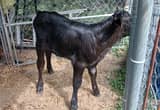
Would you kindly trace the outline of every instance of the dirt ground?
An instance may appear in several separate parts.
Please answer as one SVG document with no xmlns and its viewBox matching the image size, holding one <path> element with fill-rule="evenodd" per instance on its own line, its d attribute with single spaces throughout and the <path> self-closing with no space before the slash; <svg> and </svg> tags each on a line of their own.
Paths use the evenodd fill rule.
<svg viewBox="0 0 160 110">
<path fill-rule="evenodd" d="M 71 62 L 67 60 L 53 55 L 52 58 L 52 64 L 55 71 L 55 73 L 51 75 L 47 74 L 46 69 L 45 67 L 43 76 L 44 80 L 44 92 L 41 94 L 36 94 L 36 81 L 37 83 L 38 74 L 37 69 L 35 64 L 25 66 L 15 67 L 10 67 L 3 65 L 0 66 L 0 110 L 69 110 L 71 96 L 72 94 L 72 67 L 70 63 Z M 97 80 L 101 95 L 98 97 L 93 96 L 91 93 L 92 92 L 90 79 L 87 71 L 85 69 L 85 72 L 83 76 L 83 80 L 82 85 L 79 91 L 78 97 L 79 103 L 78 101 L 79 109 L 80 110 L 114 110 L 114 108 L 116 101 L 118 97 L 111 89 L 109 85 L 109 81 L 107 79 L 111 76 L 111 72 L 116 69 L 121 67 L 119 66 L 124 62 L 124 58 L 117 58 L 110 53 L 106 55 L 106 57 L 99 63 L 98 68 L 98 75 Z M 24 58 L 30 57 L 34 59 L 36 59 L 35 51 L 27 50 L 20 56 Z"/>
</svg>

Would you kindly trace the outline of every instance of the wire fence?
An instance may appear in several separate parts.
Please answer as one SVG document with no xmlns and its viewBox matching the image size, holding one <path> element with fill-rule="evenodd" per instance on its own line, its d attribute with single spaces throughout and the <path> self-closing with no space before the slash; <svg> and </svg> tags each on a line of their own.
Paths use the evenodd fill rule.
<svg viewBox="0 0 160 110">
<path fill-rule="evenodd" d="M 107 16 L 111 14 L 118 8 L 123 9 L 126 2 L 125 0 L 75 0 L 73 3 L 73 0 L 39 0 L 37 4 L 37 6 L 38 10 L 55 11 L 56 11 L 70 18 L 81 22 L 88 23 L 93 23 L 98 22 L 107 18 Z M 12 25 L 15 21 L 22 24 L 16 24 L 12 26 L 12 30 L 14 35 L 14 38 L 17 44 L 18 45 L 23 46 L 27 45 L 34 46 L 34 41 L 33 43 L 34 37 L 34 33 L 32 25 L 32 20 L 35 14 L 34 5 L 34 4 L 33 0 L 29 0 L 25 3 L 26 5 L 24 9 L 23 5 L 20 5 L 20 4 L 24 4 L 24 0 L 19 0 L 19 5 L 19 9 L 16 16 L 13 19 L 11 23 L 6 25 Z M 152 50 L 154 45 L 154 41 L 155 39 L 158 21 L 160 14 L 160 0 L 154 0 L 154 9 L 149 37 L 148 40 L 146 59 L 144 67 L 144 73 L 142 83 L 140 96 L 139 101 L 139 108 L 137 109 L 141 110 L 142 108 L 147 79 L 148 73 L 148 71 L 150 67 L 150 63 L 152 54 Z M 157 110 L 158 103 L 160 99 L 160 42 L 159 44 L 159 48 L 157 54 L 155 63 L 154 74 L 152 79 L 152 83 L 148 100 L 148 106 L 147 110 Z M 126 37 L 113 47 L 113 49 L 125 48 L 128 47 L 129 42 L 128 37 Z M 131 6 L 132 5 L 127 6 L 130 8 Z M 30 22 L 28 23 L 24 24 L 26 23 L 24 22 Z M 127 1 L 131 1 L 133 0 L 129 0 Z"/>
<path fill-rule="evenodd" d="M 156 102 L 156 103 L 155 107 L 156 106 L 159 110 L 160 108 L 157 107 L 160 107 L 160 40 L 159 42 L 157 51 L 155 64 L 154 71 L 153 75 L 152 80 L 153 91 L 155 95 L 154 94 Z M 154 15 L 155 19 L 154 17 L 155 22 L 154 22 L 155 24 L 158 20 L 160 16 L 160 7 L 159 9 L 160 5 L 160 0 L 155 0 L 155 8 L 154 6 L 155 10 Z"/>
<path fill-rule="evenodd" d="M 53 0 L 55 1 L 49 0 L 37 0 L 37 6 L 38 10 L 44 11 L 42 10 L 49 11 L 55 11 L 60 12 L 68 10 L 72 10 L 72 13 L 74 9 L 75 10 L 80 9 L 85 9 L 85 12 L 84 10 L 82 14 L 81 11 L 78 13 L 73 13 L 74 17 L 75 16 L 84 16 L 95 15 L 104 14 L 113 13 L 117 8 L 121 9 L 123 8 L 125 3 L 126 3 L 126 0 L 79 0 L 73 1 L 75 0 Z M 34 5 L 34 1 L 32 0 L 24 1 L 26 0 L 19 0 L 19 2 L 15 5 L 19 7 L 17 10 L 16 19 L 23 21 L 27 19 L 31 19 L 32 15 L 35 14 Z M 92 23 L 98 21 L 96 20 L 91 20 L 91 19 L 87 21 L 90 21 Z M 98 20 L 102 20 L 100 19 L 98 18 Z"/>
<path fill-rule="evenodd" d="M 107 18 L 107 17 L 112 15 L 112 14 L 117 8 L 122 9 L 124 8 L 124 4 L 127 2 L 124 0 L 75 0 L 77 1 L 69 0 L 53 0 L 55 1 L 49 0 L 40 0 L 37 2 L 37 6 L 38 10 L 45 11 L 56 11 L 64 15 L 69 18 L 80 22 L 87 23 L 92 23 L 99 22 Z M 32 0 L 25 1 L 25 3 L 24 2 L 23 0 L 20 0 L 18 5 L 17 3 L 16 6 L 17 4 L 20 9 L 18 9 L 17 14 L 14 19 L 16 20 L 16 22 L 32 21 L 35 15 L 34 5 L 34 1 Z M 23 41 L 29 41 L 33 40 L 32 35 L 33 37 L 32 24 L 33 23 L 29 24 L 20 25 L 20 35 L 21 33 L 20 39 Z M 128 39 L 123 39 L 120 44 L 115 44 L 117 45 L 113 48 L 121 48 L 125 46 Z M 16 43 L 21 45 L 26 44 L 34 44 L 32 43 L 22 42 L 24 43 Z M 13 30 L 16 36 L 16 28 Z M 26 4 L 24 5 L 26 6 L 20 5 L 20 4 Z"/>
<path fill-rule="evenodd" d="M 99 22 L 107 18 L 107 16 L 111 15 L 117 8 L 122 9 L 124 8 L 124 5 L 129 7 L 130 10 L 132 6 L 128 3 L 133 0 L 128 0 L 127 4 L 125 5 L 126 1 L 124 0 L 74 0 L 76 1 L 70 0 L 39 0 L 37 3 L 37 9 L 43 11 L 43 10 L 48 11 L 56 11 L 62 14 L 71 19 L 86 23 L 92 23 Z M 35 45 L 34 30 L 33 32 L 32 21 L 35 14 L 34 4 L 33 0 L 29 0 L 25 2 L 25 7 L 20 4 L 24 4 L 24 0 L 18 0 L 20 1 L 18 5 L 19 7 L 17 14 L 15 17 L 10 17 L 11 24 L 6 23 L 8 24 L 7 25 L 12 25 L 12 31 L 14 36 L 14 40 L 16 41 L 16 45 L 18 46 L 25 47 L 29 46 L 34 47 Z M 144 73 L 142 82 L 141 91 L 139 99 L 139 108 L 137 109 L 141 110 L 142 108 L 143 102 L 146 86 L 148 71 L 150 67 L 150 63 L 152 54 L 152 51 L 154 44 L 159 16 L 160 16 L 160 0 L 154 0 L 154 9 L 149 37 L 148 40 L 146 59 L 144 67 Z M 152 80 L 152 84 L 150 90 L 150 94 L 149 94 L 147 110 L 157 110 L 159 99 L 160 101 L 160 42 L 159 44 L 159 48 L 156 57 L 154 72 L 154 74 Z M 127 37 L 123 39 L 112 48 L 114 49 L 118 49 L 123 48 L 127 49 L 128 47 L 129 42 L 129 38 Z M 16 20 L 17 24 L 14 23 Z M 11 12 L 13 11 L 8 11 Z"/>
<path fill-rule="evenodd" d="M 152 83 L 154 87 L 154 90 L 156 94 L 157 99 L 159 100 L 160 98 L 160 43 L 159 41 L 159 45 L 156 57 L 155 65 L 153 79 L 153 83 Z"/>
<path fill-rule="evenodd" d="M 125 0 L 75 0 L 77 1 L 71 0 L 37 0 L 37 5 L 36 3 L 38 10 L 44 11 L 42 10 L 49 11 L 56 11 L 64 15 L 69 18 L 80 22 L 87 23 L 92 23 L 99 22 L 105 19 L 109 16 L 111 16 L 114 11 L 118 8 L 119 9 L 123 9 L 126 2 Z M 6 22 L 4 26 L 7 30 L 7 31 L 11 30 L 11 31 L 8 38 L 11 38 L 13 37 L 12 42 L 16 41 L 15 42 L 15 44 L 11 43 L 10 42 L 11 46 L 9 48 L 13 49 L 12 48 L 16 49 L 15 46 L 21 48 L 22 51 L 24 47 L 35 47 L 35 44 L 36 40 L 34 30 L 32 24 L 32 22 L 36 13 L 35 10 L 35 4 L 34 0 L 27 0 L 29 1 L 23 0 L 16 0 L 18 1 L 15 5 L 15 9 L 8 10 L 8 14 L 7 14 L 9 19 L 4 22 Z M 128 45 L 128 38 L 124 38 L 120 43 L 115 45 L 114 48 L 124 48 L 124 46 Z M 17 50 L 12 50 L 14 51 L 10 53 L 17 53 Z M 13 58 L 15 57 L 16 56 L 9 55 Z M 15 64 L 15 60 L 13 59 L 13 63 Z M 15 10 L 15 13 L 13 13 L 13 10 Z M 16 59 L 17 63 L 19 59 Z"/>
<path fill-rule="evenodd" d="M 154 6 L 151 25 L 150 28 L 151 26 L 150 31 L 150 33 L 148 37 L 147 50 L 146 58 L 144 66 L 144 72 L 142 81 L 140 97 L 139 98 L 139 106 L 138 110 L 142 110 L 142 107 L 145 93 L 147 80 L 148 76 L 148 74 L 150 67 L 152 52 L 153 48 L 155 44 L 154 43 L 156 35 L 156 34 L 158 23 L 159 18 L 160 14 L 160 0 L 154 0 Z M 158 104 L 160 97 L 160 52 L 158 48 L 155 64 L 154 71 L 154 73 L 153 73 L 151 85 L 150 90 L 149 96 L 147 100 L 147 106 L 146 110 L 157 110 L 158 108 L 158 106 L 159 102 Z M 160 42 L 159 44 L 159 48 L 160 48 Z"/>
</svg>

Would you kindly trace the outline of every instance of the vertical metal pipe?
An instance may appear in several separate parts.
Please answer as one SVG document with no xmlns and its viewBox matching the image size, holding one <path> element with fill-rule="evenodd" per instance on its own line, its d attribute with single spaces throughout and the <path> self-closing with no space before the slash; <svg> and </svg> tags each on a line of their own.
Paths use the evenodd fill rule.
<svg viewBox="0 0 160 110">
<path fill-rule="evenodd" d="M 32 19 L 32 29 L 33 41 L 33 46 L 36 47 L 36 34 L 33 24 L 33 22 L 35 18 L 35 16 L 33 16 Z"/>
<path fill-rule="evenodd" d="M 133 4 L 133 0 L 128 0 L 129 2 L 129 10 L 128 8 L 129 12 L 131 12 Z"/>
<path fill-rule="evenodd" d="M 23 20 L 22 18 L 23 22 L 25 19 L 24 18 L 26 17 L 24 17 L 26 14 L 26 0 L 22 0 L 24 1 L 23 4 L 24 2 L 23 7 Z"/>
<path fill-rule="evenodd" d="M 125 3 L 124 9 L 125 7 L 126 11 L 127 9 L 130 14 L 131 12 L 133 0 L 126 0 Z"/>
<path fill-rule="evenodd" d="M 20 25 L 16 25 L 16 45 L 19 46 L 21 41 L 20 32 Z"/>
<path fill-rule="evenodd" d="M 10 57 L 10 58 L 12 62 L 10 63 L 14 63 L 14 60 L 12 50 L 11 41 L 9 36 L 8 29 L 7 29 L 5 20 L 4 15 L 2 11 L 2 9 L 0 9 L 2 17 L 2 22 L 4 29 L 5 36 L 6 38 L 6 42 L 8 50 Z M 0 6 L 0 8 L 1 8 L 1 7 Z"/>
<path fill-rule="evenodd" d="M 7 21 L 9 25 L 8 27 L 9 31 L 8 32 L 10 33 L 10 37 L 12 46 L 13 56 L 14 60 L 13 65 L 16 64 L 18 64 L 18 59 L 16 50 L 15 43 L 13 36 L 13 32 L 12 31 L 10 23 L 11 25 L 11 23 L 9 19 L 8 12 L 7 13 Z"/>
<path fill-rule="evenodd" d="M 37 0 L 34 0 L 34 1 L 35 13 L 37 13 Z"/>
<path fill-rule="evenodd" d="M 33 45 L 35 48 L 36 44 L 36 35 L 33 25 L 32 27 L 33 39 Z"/>
<path fill-rule="evenodd" d="M 132 20 L 132 26 L 130 42 L 128 59 L 127 66 L 127 78 L 126 83 L 125 98 L 124 109 L 127 110 L 137 110 L 138 106 L 139 97 L 141 84 L 142 80 L 144 63 L 145 61 L 146 50 L 148 37 L 151 20 L 152 13 L 153 7 L 153 0 L 135 0 L 133 1 Z"/>
<path fill-rule="evenodd" d="M 135 37 L 132 37 L 136 35 L 134 35 L 135 33 L 136 26 L 137 14 L 138 4 L 138 0 L 134 0 L 134 2 L 132 2 L 132 9 L 130 9 L 132 15 L 131 20 L 131 30 L 130 31 L 131 35 L 129 39 L 129 45 L 128 56 L 131 56 L 132 52 L 133 48 L 132 50 L 133 46 L 132 48 L 133 43 L 132 45 L 133 41 L 133 38 Z M 128 57 L 127 62 L 127 72 L 126 77 L 125 85 L 125 89 L 124 100 L 125 98 L 124 103 L 124 107 L 123 105 L 124 110 L 127 110 L 128 106 L 128 104 L 127 99 L 128 101 L 127 96 L 128 98 L 131 83 L 132 77 L 129 73 L 128 70 L 130 70 L 131 66 L 129 66 L 128 65 L 130 65 L 130 62 Z"/>
<path fill-rule="evenodd" d="M 16 0 L 16 2 L 15 6 L 16 4 L 15 9 L 15 23 L 17 20 L 18 13 L 19 7 L 19 0 Z"/>
<path fill-rule="evenodd" d="M 5 38 L 4 35 L 3 25 L 2 20 L 1 9 L 2 9 L 0 5 L 0 38 L 2 45 L 4 56 L 6 60 L 6 63 L 9 64 L 9 57 L 8 56 L 6 46 L 7 48 L 6 43 L 4 39 Z M 1 0 L 0 3 L 2 2 Z"/>
<path fill-rule="evenodd" d="M 3 33 L 0 27 L 0 38 L 2 45 L 3 51 L 5 56 L 4 56 L 7 64 L 9 65 L 9 58 L 7 52 L 5 43 L 3 38 L 4 38 L 3 34 L 1 33 Z"/>
</svg>

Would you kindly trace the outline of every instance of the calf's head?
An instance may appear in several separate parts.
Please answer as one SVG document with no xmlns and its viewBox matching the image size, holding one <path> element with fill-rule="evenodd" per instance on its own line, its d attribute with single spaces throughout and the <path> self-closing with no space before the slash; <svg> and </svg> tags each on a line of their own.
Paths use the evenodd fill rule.
<svg viewBox="0 0 160 110">
<path fill-rule="evenodd" d="M 117 10 L 117 12 L 116 10 L 112 16 L 113 16 L 113 23 L 114 23 L 120 26 L 122 35 L 122 37 L 124 37 L 128 35 L 129 35 L 130 29 L 130 18 L 131 18 L 130 14 L 126 11 L 122 10 L 124 11 L 121 11 Z"/>
</svg>

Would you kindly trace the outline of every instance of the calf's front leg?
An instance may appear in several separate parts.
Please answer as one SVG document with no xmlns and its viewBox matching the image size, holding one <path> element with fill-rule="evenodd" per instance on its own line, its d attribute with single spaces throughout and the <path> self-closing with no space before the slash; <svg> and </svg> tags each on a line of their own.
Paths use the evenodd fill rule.
<svg viewBox="0 0 160 110">
<path fill-rule="evenodd" d="M 78 89 L 80 88 L 82 81 L 82 77 L 84 69 L 85 68 L 77 65 L 73 65 L 73 90 L 71 102 L 71 110 L 77 110 L 78 108 L 78 103 L 77 105 L 78 101 L 77 95 L 78 93 Z"/>
<path fill-rule="evenodd" d="M 96 66 L 92 66 L 94 67 L 88 67 L 88 71 L 90 76 L 92 87 L 94 97 L 95 96 L 99 96 L 100 94 L 98 86 L 96 80 L 97 74 L 97 70 Z"/>
</svg>

